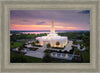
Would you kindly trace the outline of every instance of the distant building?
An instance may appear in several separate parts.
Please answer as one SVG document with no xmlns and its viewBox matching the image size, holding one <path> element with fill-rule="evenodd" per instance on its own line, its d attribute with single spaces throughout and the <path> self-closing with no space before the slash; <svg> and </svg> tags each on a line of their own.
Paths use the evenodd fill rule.
<svg viewBox="0 0 100 73">
<path fill-rule="evenodd" d="M 38 37 L 35 39 L 39 41 L 39 44 L 37 45 L 43 45 L 41 46 L 46 47 L 48 43 L 52 46 L 50 47 L 59 47 L 63 48 L 65 45 L 66 47 L 66 45 L 68 42 L 68 37 L 57 36 L 59 35 L 55 33 L 54 23 L 54 19 L 52 17 L 52 24 L 50 32 L 47 36 Z M 59 42 L 59 45 L 56 45 L 57 42 Z"/>
</svg>

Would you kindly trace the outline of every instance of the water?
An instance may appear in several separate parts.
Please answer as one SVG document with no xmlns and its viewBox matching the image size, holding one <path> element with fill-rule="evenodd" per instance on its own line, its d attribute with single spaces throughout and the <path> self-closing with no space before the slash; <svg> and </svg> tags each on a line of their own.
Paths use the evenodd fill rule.
<svg viewBox="0 0 100 73">
<path fill-rule="evenodd" d="M 47 33 L 47 34 L 51 32 L 19 32 L 15 34 L 21 34 L 19 33 L 26 34 L 38 34 Z M 16 33 L 14 32 L 9 34 L 11 35 L 10 36 L 14 33 Z"/>
<path fill-rule="evenodd" d="M 10 31 L 10 35 L 14 34 L 12 33 L 21 34 L 19 33 L 28 34 L 39 34 L 46 33 L 50 33 L 50 30 L 38 30 L 34 31 Z M 58 33 L 71 32 L 77 32 L 81 31 L 82 32 L 86 32 L 88 30 L 57 30 L 54 32 Z"/>
<path fill-rule="evenodd" d="M 57 57 L 60 57 L 61 54 L 59 53 L 57 53 Z"/>
<path fill-rule="evenodd" d="M 50 33 L 48 32 L 22 32 L 20 33 L 27 34 L 39 34 L 46 33 Z"/>
<path fill-rule="evenodd" d="M 62 54 L 63 57 L 65 57 L 65 54 Z"/>
<path fill-rule="evenodd" d="M 52 53 L 53 55 L 54 57 L 56 53 Z"/>
<path fill-rule="evenodd" d="M 73 55 L 72 54 L 68 54 L 60 53 L 52 52 L 51 55 L 51 57 L 62 59 L 72 60 Z"/>
</svg>

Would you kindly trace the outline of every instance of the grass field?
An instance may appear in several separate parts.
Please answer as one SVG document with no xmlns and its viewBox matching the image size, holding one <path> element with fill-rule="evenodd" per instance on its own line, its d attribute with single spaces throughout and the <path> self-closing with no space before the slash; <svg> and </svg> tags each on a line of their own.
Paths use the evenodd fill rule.
<svg viewBox="0 0 100 73">
<path fill-rule="evenodd" d="M 41 63 L 42 61 L 42 59 L 40 58 L 32 57 L 24 55 L 21 55 L 16 53 L 10 52 L 10 62 L 13 63 Z"/>
<path fill-rule="evenodd" d="M 13 42 L 13 46 L 12 44 L 10 44 L 10 48 L 14 48 L 18 47 L 23 46 L 23 44 L 26 42 Z"/>
</svg>

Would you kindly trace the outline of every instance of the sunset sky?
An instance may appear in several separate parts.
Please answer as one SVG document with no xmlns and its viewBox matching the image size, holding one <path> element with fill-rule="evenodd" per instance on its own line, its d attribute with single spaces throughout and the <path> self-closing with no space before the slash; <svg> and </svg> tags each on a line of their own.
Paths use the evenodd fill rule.
<svg viewBox="0 0 100 73">
<path fill-rule="evenodd" d="M 55 29 L 58 30 L 90 30 L 90 11 L 88 10 L 11 10 L 10 15 L 10 30 L 50 30 L 52 20 L 52 16 L 54 17 L 54 21 Z"/>
</svg>

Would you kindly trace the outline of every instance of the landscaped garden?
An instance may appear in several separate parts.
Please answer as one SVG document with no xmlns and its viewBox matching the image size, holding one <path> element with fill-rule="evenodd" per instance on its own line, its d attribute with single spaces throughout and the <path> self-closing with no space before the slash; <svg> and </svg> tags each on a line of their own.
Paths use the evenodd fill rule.
<svg viewBox="0 0 100 73">
<path fill-rule="evenodd" d="M 33 48 L 35 47 L 31 48 L 27 48 L 30 50 L 35 51 L 39 48 Z"/>
</svg>

